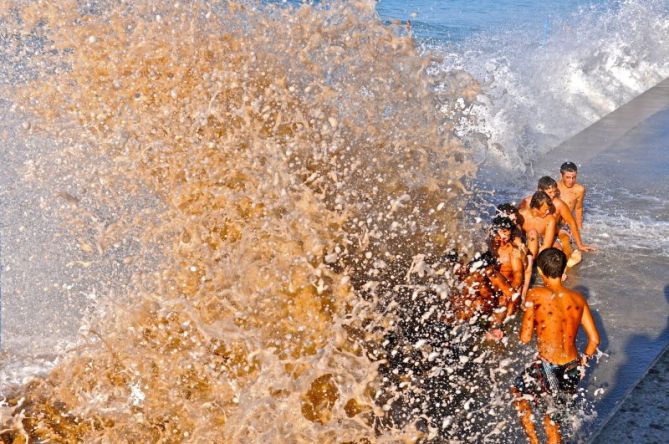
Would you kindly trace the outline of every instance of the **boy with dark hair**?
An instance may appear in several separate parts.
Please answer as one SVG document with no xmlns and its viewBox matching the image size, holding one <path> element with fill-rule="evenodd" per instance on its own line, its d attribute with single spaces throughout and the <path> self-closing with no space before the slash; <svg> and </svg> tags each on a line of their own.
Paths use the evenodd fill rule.
<svg viewBox="0 0 669 444">
<path fill-rule="evenodd" d="M 461 321 L 469 321 L 473 319 L 486 333 L 486 338 L 497 340 L 502 338 L 503 334 L 500 328 L 503 324 L 515 291 L 509 282 L 497 269 L 497 260 L 491 252 L 476 255 L 463 269 L 460 275 L 463 285 L 462 291 L 454 296 L 452 300 L 455 316 Z"/>
<path fill-rule="evenodd" d="M 563 252 L 554 248 L 548 248 L 541 252 L 537 258 L 537 267 L 546 287 L 537 287 L 529 290 L 524 306 L 525 310 L 521 324 L 520 341 L 525 344 L 530 342 L 536 330 L 539 359 L 528 366 L 516 380 L 512 391 L 516 397 L 515 404 L 525 431 L 531 443 L 539 443 L 532 417 L 532 409 L 528 400 L 543 408 L 543 423 L 549 443 L 561 443 L 560 425 L 557 416 L 547 411 L 547 407 L 562 414 L 576 394 L 577 386 L 584 374 L 583 367 L 595 353 L 600 341 L 599 335 L 587 302 L 581 294 L 563 286 L 561 278 L 566 267 L 567 259 Z M 589 340 L 584 354 L 580 358 L 575 341 L 579 326 L 583 328 Z"/>
<path fill-rule="evenodd" d="M 499 270 L 515 289 L 520 290 L 523 280 L 523 273 L 524 271 L 522 254 L 514 243 L 513 221 L 506 217 L 498 216 L 492 219 L 492 225 L 490 229 L 489 246 L 497 261 Z"/>
<path fill-rule="evenodd" d="M 514 291 L 514 295 L 507 305 L 507 316 L 511 316 L 515 311 L 518 301 L 518 297 L 521 295 L 523 288 L 526 261 L 525 252 L 514 243 L 514 223 L 509 217 L 498 216 L 492 219 L 492 225 L 490 229 L 489 244 L 490 249 L 496 260 L 496 268 L 508 282 Z"/>
<path fill-rule="evenodd" d="M 512 230 L 514 235 L 514 243 L 520 248 L 524 243 L 524 234 L 522 230 L 522 225 L 523 221 L 518 209 L 514 204 L 510 203 L 505 203 L 497 206 L 495 212 L 495 217 L 500 216 L 508 218 L 515 224 Z"/>
<path fill-rule="evenodd" d="M 560 193 L 557 182 L 549 176 L 544 176 L 539 179 L 537 189 L 544 192 L 550 197 L 555 208 L 555 213 L 557 236 L 561 244 L 561 248 L 565 253 L 568 259 L 567 269 L 577 264 L 581 261 L 581 255 L 579 250 L 586 251 L 593 251 L 593 248 L 583 243 L 581 237 L 579 228 L 568 205 L 560 198 Z M 521 208 L 528 205 L 531 198 L 529 195 L 521 204 Z M 577 250 L 573 250 L 571 246 L 571 240 L 572 234 L 576 244 Z M 568 226 L 571 233 L 563 227 L 564 223 Z"/>
<path fill-rule="evenodd" d="M 577 166 L 572 162 L 564 162 L 560 168 L 560 179 L 558 183 L 558 187 L 561 199 L 566 203 L 573 215 L 579 230 L 582 229 L 583 219 L 583 202 L 586 190 L 582 184 L 576 182 L 577 174 Z"/>
<path fill-rule="evenodd" d="M 496 217 L 502 216 L 509 219 L 513 222 L 512 235 L 512 241 L 520 253 L 524 272 L 523 284 L 521 294 L 521 300 L 524 300 L 530 284 L 533 266 L 533 256 L 529 252 L 526 242 L 525 234 L 522 228 L 524 220 L 520 213 L 518 208 L 513 203 L 506 203 L 496 206 Z"/>
<path fill-rule="evenodd" d="M 520 214 L 523 219 L 523 223 L 522 228 L 526 236 L 527 244 L 529 251 L 535 258 L 539 251 L 552 247 L 556 233 L 556 222 L 553 216 L 555 212 L 555 208 L 549 196 L 545 193 L 541 191 L 537 191 L 532 196 L 529 203 L 529 207 L 520 208 Z M 539 246 L 540 239 L 542 240 L 541 247 Z"/>
</svg>

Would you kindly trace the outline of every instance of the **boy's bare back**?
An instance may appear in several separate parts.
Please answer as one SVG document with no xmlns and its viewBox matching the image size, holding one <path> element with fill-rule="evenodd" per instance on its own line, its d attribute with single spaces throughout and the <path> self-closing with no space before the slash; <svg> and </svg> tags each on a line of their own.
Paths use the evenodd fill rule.
<svg viewBox="0 0 669 444">
<path fill-rule="evenodd" d="M 585 317 L 592 317 L 582 295 L 575 291 L 563 287 L 555 292 L 545 288 L 533 288 L 528 292 L 526 302 L 526 310 L 523 321 L 521 335 L 532 335 L 532 330 L 536 330 L 538 350 L 541 357 L 552 363 L 559 364 L 564 364 L 578 358 L 578 351 L 576 347 L 575 340 L 578 329 Z"/>
</svg>

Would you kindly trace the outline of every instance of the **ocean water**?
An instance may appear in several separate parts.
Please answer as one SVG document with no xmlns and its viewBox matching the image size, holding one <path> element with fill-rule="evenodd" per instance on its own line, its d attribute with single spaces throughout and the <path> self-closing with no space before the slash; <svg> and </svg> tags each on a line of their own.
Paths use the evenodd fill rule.
<svg viewBox="0 0 669 444">
<path fill-rule="evenodd" d="M 481 198 L 488 190 L 475 189 L 481 171 L 501 171 L 509 177 L 521 177 L 541 154 L 669 75 L 669 18 L 666 1 L 597 2 L 333 2 L 305 5 L 295 2 L 66 2 L 45 5 L 21 0 L 0 7 L 3 104 L 2 115 L 2 353 L 0 360 L 0 426 L 3 438 L 26 435 L 40 440 L 134 442 L 390 442 L 447 438 L 504 442 L 518 430 L 509 411 L 508 381 L 523 354 L 479 343 L 477 325 L 454 323 L 451 298 L 461 285 L 444 252 L 454 249 L 469 256 L 482 247 Z"/>
<path fill-rule="evenodd" d="M 533 163 L 539 156 L 668 76 L 669 70 L 667 43 L 669 4 L 666 0 L 634 1 L 606 0 L 573 0 L 540 2 L 508 1 L 416 1 L 406 2 L 383 0 L 375 3 L 379 17 L 387 22 L 398 20 L 412 22 L 412 31 L 424 51 L 443 59 L 440 69 L 446 72 L 462 70 L 472 75 L 481 84 L 481 93 L 473 104 L 460 103 L 466 118 L 462 118 L 457 133 L 466 140 L 478 163 L 521 174 L 531 171 Z"/>
<path fill-rule="evenodd" d="M 536 2 L 509 0 L 495 1 L 488 0 L 473 2 L 461 0 L 444 2 L 436 1 L 418 1 L 404 2 L 388 0 L 382 0 L 377 3 L 376 8 L 382 18 L 389 20 L 398 19 L 411 21 L 416 37 L 422 39 L 457 44 L 470 39 L 477 34 L 493 35 L 522 28 L 529 39 L 539 36 L 542 44 L 548 40 L 553 31 L 553 23 L 571 22 L 580 12 L 598 7 L 610 7 L 616 3 L 597 0 L 575 0 Z"/>
</svg>

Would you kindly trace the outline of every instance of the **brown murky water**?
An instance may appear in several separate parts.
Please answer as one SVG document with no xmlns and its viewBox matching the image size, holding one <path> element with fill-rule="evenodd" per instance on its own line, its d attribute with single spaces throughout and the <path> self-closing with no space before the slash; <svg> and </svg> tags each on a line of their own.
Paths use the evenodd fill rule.
<svg viewBox="0 0 669 444">
<path fill-rule="evenodd" d="M 431 58 L 418 52 L 402 24 L 381 24 L 370 1 L 333 2 L 321 7 L 282 8 L 245 2 L 96 3 L 92 8 L 76 1 L 3 3 L 2 25 L 9 42 L 7 60 L 23 67 L 25 75 L 4 88 L 24 120 L 26 135 L 43 137 L 56 147 L 49 157 L 37 159 L 30 177 L 37 181 L 68 172 L 74 192 L 56 192 L 67 205 L 68 231 L 78 239 L 83 260 L 92 264 L 110 245 L 130 239 L 140 245 L 138 254 L 124 260 L 151 264 L 97 319 L 89 320 L 79 347 L 67 354 L 50 374 L 18 389 L 2 408 L 3 442 L 80 442 L 365 442 L 418 439 L 410 423 L 384 427 L 386 393 L 377 369 L 384 361 L 377 349 L 396 321 L 394 289 L 440 273 L 432 265 L 448 248 L 467 248 L 471 242 L 461 224 L 467 193 L 462 181 L 475 173 L 460 142 L 451 132 L 455 112 L 448 106 L 460 97 L 473 101 L 479 88 L 464 72 L 435 80 L 430 73 Z M 158 203 L 139 208 L 126 206 L 127 196 L 154 196 Z M 43 49 L 26 56 L 20 43 L 34 42 Z M 452 282 L 447 271 L 440 278 L 446 295 Z M 103 211 L 113 223 L 100 226 L 98 212 Z M 447 85 L 436 94 L 433 84 Z"/>
</svg>

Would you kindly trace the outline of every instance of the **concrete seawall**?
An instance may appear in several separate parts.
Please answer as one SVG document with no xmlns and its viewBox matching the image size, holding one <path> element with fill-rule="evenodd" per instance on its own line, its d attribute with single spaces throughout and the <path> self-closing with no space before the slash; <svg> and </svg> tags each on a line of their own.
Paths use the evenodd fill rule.
<svg viewBox="0 0 669 444">
<path fill-rule="evenodd" d="M 535 176 L 549 175 L 559 178 L 559 165 L 568 160 L 579 165 L 579 179 L 587 188 L 584 230 L 584 241 L 600 246 L 599 252 L 584 255 L 584 262 L 574 270 L 568 284 L 584 293 L 593 309 L 603 338 L 601 349 L 609 355 L 600 360 L 587 378 L 598 417 L 583 430 L 589 441 L 594 439 L 616 412 L 626 398 L 669 344 L 669 78 L 602 119 L 551 151 L 534 166 Z"/>
</svg>

